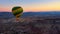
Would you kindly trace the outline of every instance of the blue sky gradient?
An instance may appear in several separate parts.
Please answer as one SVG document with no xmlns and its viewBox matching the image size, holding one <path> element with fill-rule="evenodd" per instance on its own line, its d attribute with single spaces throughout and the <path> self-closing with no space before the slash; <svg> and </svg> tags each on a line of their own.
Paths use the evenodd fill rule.
<svg viewBox="0 0 60 34">
<path fill-rule="evenodd" d="M 12 7 L 14 7 L 14 6 L 22 6 L 23 7 L 24 11 L 48 11 L 48 10 L 59 10 L 60 9 L 60 0 L 0 0 L 0 11 L 11 11 Z M 54 9 L 55 7 L 56 9 Z M 50 8 L 50 7 L 52 7 Z M 47 7 L 47 8 L 46 8 Z M 58 8 L 57 8 L 58 7 Z M 46 9 L 45 8 L 46 8 Z M 52 9 L 53 8 L 53 9 Z"/>
</svg>

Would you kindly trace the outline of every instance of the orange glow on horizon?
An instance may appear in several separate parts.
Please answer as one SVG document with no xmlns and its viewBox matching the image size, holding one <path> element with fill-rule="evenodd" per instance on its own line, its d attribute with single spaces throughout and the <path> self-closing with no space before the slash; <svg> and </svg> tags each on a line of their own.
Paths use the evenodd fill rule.
<svg viewBox="0 0 60 34">
<path fill-rule="evenodd" d="M 1 11 L 8 11 L 8 12 L 12 12 L 12 9 L 14 6 L 21 6 L 23 8 L 24 12 L 32 11 L 32 12 L 37 12 L 37 11 L 60 11 L 60 0 L 43 0 L 43 1 L 42 0 L 36 0 L 35 2 L 34 0 L 28 0 L 26 1 L 26 0 L 23 1 L 18 1 L 16 0 L 16 1 L 15 0 L 11 0 L 12 1 L 8 0 L 8 2 L 6 1 L 3 3 L 3 0 L 1 0 L 2 2 L 0 2 L 1 4 L 0 4 L 0 13 Z M 27 1 L 29 1 L 27 2 Z M 15 1 L 15 2 L 14 1 Z"/>
<path fill-rule="evenodd" d="M 32 6 L 28 5 L 26 7 L 24 6 L 22 7 L 24 11 L 24 12 L 33 11 L 33 12 L 40 11 L 60 11 L 60 3 L 49 3 L 51 4 L 47 4 L 35 5 L 30 5 Z M 0 11 L 6 11 L 11 12 L 12 7 L 10 6 L 8 7 L 0 6 Z"/>
</svg>

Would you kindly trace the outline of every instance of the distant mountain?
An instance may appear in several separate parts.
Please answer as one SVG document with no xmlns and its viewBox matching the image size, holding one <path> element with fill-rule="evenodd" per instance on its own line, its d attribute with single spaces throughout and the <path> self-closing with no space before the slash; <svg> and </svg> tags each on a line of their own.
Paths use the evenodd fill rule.
<svg viewBox="0 0 60 34">
<path fill-rule="evenodd" d="M 11 12 L 0 12 L 0 18 L 10 18 L 14 17 Z"/>
<path fill-rule="evenodd" d="M 39 17 L 37 16 L 42 17 L 50 16 L 54 17 L 52 16 L 56 17 L 60 17 L 60 12 L 24 12 L 22 16 L 20 17 L 31 17 L 29 16 L 33 17 L 31 16 L 35 17 Z M 0 12 L 0 18 L 11 18 L 15 16 L 10 12 Z"/>
<path fill-rule="evenodd" d="M 51 17 L 49 16 L 54 17 L 60 17 L 60 12 L 24 12 L 22 17 L 31 17 L 29 16 L 33 17 L 31 16 L 36 17 Z"/>
</svg>

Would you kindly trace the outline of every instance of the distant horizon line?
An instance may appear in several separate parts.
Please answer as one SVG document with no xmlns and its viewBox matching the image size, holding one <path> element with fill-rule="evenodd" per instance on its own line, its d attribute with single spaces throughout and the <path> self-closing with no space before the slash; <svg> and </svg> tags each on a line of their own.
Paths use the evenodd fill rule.
<svg viewBox="0 0 60 34">
<path fill-rule="evenodd" d="M 60 12 L 60 11 L 34 11 L 37 12 Z M 22 11 L 25 12 L 35 12 L 33 11 Z M 3 12 L 9 12 L 7 11 L 0 11 Z M 11 10 L 10 12 L 12 12 Z"/>
<path fill-rule="evenodd" d="M 60 12 L 60 11 L 22 11 L 25 12 Z M 13 12 L 11 11 L 0 11 L 1 12 Z"/>
</svg>

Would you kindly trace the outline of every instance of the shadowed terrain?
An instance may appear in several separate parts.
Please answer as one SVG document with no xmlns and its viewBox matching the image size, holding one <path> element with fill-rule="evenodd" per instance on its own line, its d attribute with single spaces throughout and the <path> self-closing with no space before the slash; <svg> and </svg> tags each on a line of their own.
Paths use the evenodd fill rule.
<svg viewBox="0 0 60 34">
<path fill-rule="evenodd" d="M 26 17 L 22 17 L 21 17 L 19 22 L 16 22 L 15 17 L 11 14 L 13 17 L 7 18 L 0 18 L 0 34 L 60 34 L 60 20 L 59 16 L 58 16 L 54 13 L 56 15 L 52 16 L 50 15 L 46 16 L 43 16 L 45 17 L 38 15 L 40 16 L 34 15 L 36 16 L 32 16 L 31 13 L 29 16 L 29 14 L 26 16 L 25 15 L 27 14 L 22 15 Z M 2 17 L 1 15 L 0 17 Z M 1 13 L 0 12 L 0 14 L 1 14 Z M 9 14 L 9 13 L 8 12 L 8 14 Z M 33 13 L 32 12 L 32 14 L 33 14 Z M 42 15 L 42 14 L 41 13 L 41 15 Z M 31 16 L 30 17 L 30 15 L 31 15 Z M 8 15 L 8 17 L 9 17 L 9 16 Z"/>
</svg>

